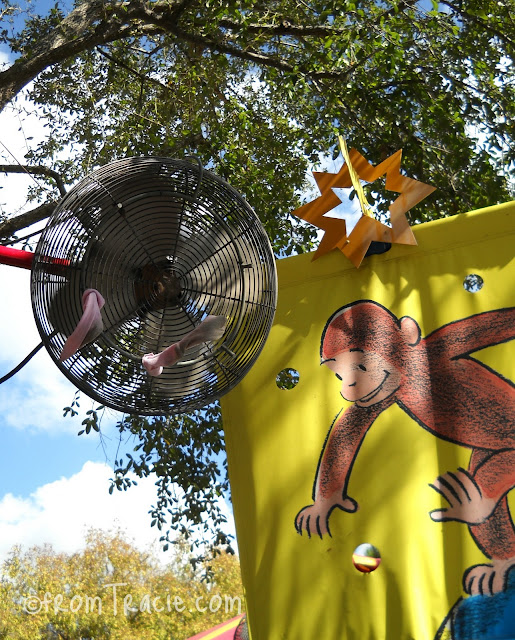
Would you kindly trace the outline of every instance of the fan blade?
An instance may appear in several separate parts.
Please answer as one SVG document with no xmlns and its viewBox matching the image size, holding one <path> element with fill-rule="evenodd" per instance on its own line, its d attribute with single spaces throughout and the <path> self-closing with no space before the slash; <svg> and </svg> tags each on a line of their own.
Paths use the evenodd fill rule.
<svg viewBox="0 0 515 640">
<path fill-rule="evenodd" d="M 192 264 L 183 276 L 184 288 L 190 299 L 194 300 L 197 307 L 204 309 L 207 314 L 230 316 L 236 303 L 253 291 L 253 270 L 256 266 L 256 259 L 240 239 L 232 237 L 223 230 L 211 228 L 209 233 L 202 238 L 195 238 L 191 240 L 196 243 L 199 258 L 196 264 Z"/>
</svg>

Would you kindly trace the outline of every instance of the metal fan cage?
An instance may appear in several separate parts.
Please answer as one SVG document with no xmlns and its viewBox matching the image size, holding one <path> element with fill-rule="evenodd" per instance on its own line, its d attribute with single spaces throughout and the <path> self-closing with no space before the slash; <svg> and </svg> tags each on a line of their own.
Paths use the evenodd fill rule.
<svg viewBox="0 0 515 640">
<path fill-rule="evenodd" d="M 34 257 L 31 281 L 32 306 L 38 329 L 49 354 L 61 371 L 83 392 L 104 405 L 123 412 L 150 415 L 191 412 L 224 395 L 244 377 L 260 353 L 272 324 L 276 306 L 277 282 L 274 257 L 267 236 L 255 213 L 240 195 L 224 181 L 194 161 L 151 157 L 117 160 L 93 172 L 73 188 L 59 204 L 42 233 Z M 148 375 L 140 360 L 145 353 L 157 353 L 180 339 L 209 315 L 225 316 L 228 322 L 223 337 L 215 343 L 206 342 L 189 350 L 177 364 L 166 368 L 158 378 Z M 82 293 L 89 288 L 97 289 L 107 301 L 101 311 L 105 330 L 100 337 L 63 362 L 58 359 L 63 346 L 80 318 Z"/>
</svg>

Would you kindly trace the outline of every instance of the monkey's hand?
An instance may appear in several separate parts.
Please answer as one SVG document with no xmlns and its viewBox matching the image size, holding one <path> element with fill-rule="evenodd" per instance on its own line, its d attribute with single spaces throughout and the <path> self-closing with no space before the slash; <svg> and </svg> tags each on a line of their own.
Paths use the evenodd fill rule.
<svg viewBox="0 0 515 640">
<path fill-rule="evenodd" d="M 434 483 L 429 485 L 444 497 L 449 504 L 449 508 L 434 510 L 429 514 L 432 520 L 439 522 L 454 520 L 471 525 L 481 524 L 491 515 L 496 505 L 496 500 L 484 496 L 474 479 L 467 471 L 460 467 L 455 473 L 449 472 L 437 478 Z"/>
<path fill-rule="evenodd" d="M 475 565 L 467 570 L 463 577 L 463 585 L 466 592 L 472 595 L 491 595 L 506 590 L 510 571 L 515 569 L 515 557 L 505 559 L 493 559 L 490 564 Z"/>
<path fill-rule="evenodd" d="M 295 519 L 295 527 L 300 536 L 305 529 L 310 539 L 312 534 L 317 534 L 321 539 L 326 533 L 331 536 L 329 526 L 329 518 L 332 511 L 336 508 L 352 513 L 356 511 L 358 507 L 357 503 L 350 497 L 343 498 L 339 497 L 335 499 L 316 500 L 314 504 L 307 506 L 300 510 Z"/>
</svg>

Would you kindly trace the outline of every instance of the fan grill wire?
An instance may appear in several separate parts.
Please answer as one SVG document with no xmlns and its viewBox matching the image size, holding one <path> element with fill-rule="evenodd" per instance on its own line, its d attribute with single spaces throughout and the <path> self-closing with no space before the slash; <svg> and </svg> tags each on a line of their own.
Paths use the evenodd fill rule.
<svg viewBox="0 0 515 640">
<path fill-rule="evenodd" d="M 102 404 L 124 412 L 150 416 L 186 412 L 202 407 L 228 392 L 244 377 L 262 350 L 272 324 L 276 306 L 277 286 L 275 262 L 268 238 L 255 213 L 236 191 L 217 176 L 191 161 L 162 158 L 128 158 L 105 165 L 80 182 L 61 201 L 40 238 L 33 263 L 31 285 L 33 311 L 42 340 L 55 363 L 77 387 Z M 140 361 L 144 353 L 158 353 L 180 339 L 209 315 L 220 315 L 228 318 L 225 334 L 217 343 L 204 343 L 187 351 L 183 359 L 157 377 L 148 376 Z M 106 302 L 102 310 L 105 333 L 64 362 L 58 361 L 62 346 L 81 318 L 81 294 L 90 287 L 99 290 Z"/>
</svg>

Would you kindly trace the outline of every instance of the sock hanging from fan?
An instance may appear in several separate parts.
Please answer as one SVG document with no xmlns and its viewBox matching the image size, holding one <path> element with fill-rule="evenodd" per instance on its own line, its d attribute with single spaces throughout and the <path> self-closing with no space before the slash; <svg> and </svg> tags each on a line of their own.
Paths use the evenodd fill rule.
<svg viewBox="0 0 515 640">
<path fill-rule="evenodd" d="M 152 353 L 144 355 L 142 359 L 142 364 L 151 376 L 157 376 L 161 374 L 164 366 L 171 366 L 177 362 L 183 356 L 187 349 L 199 344 L 203 342 L 214 341 L 222 337 L 225 330 L 227 319 L 222 316 L 207 316 L 199 325 L 180 340 L 156 355 Z"/>
<path fill-rule="evenodd" d="M 83 314 L 76 328 L 68 338 L 63 347 L 60 357 L 60 361 L 64 361 L 76 353 L 78 349 L 95 340 L 103 331 L 103 324 L 100 310 L 103 306 L 105 301 L 101 294 L 95 289 L 87 289 L 83 294 L 82 298 Z"/>
</svg>

